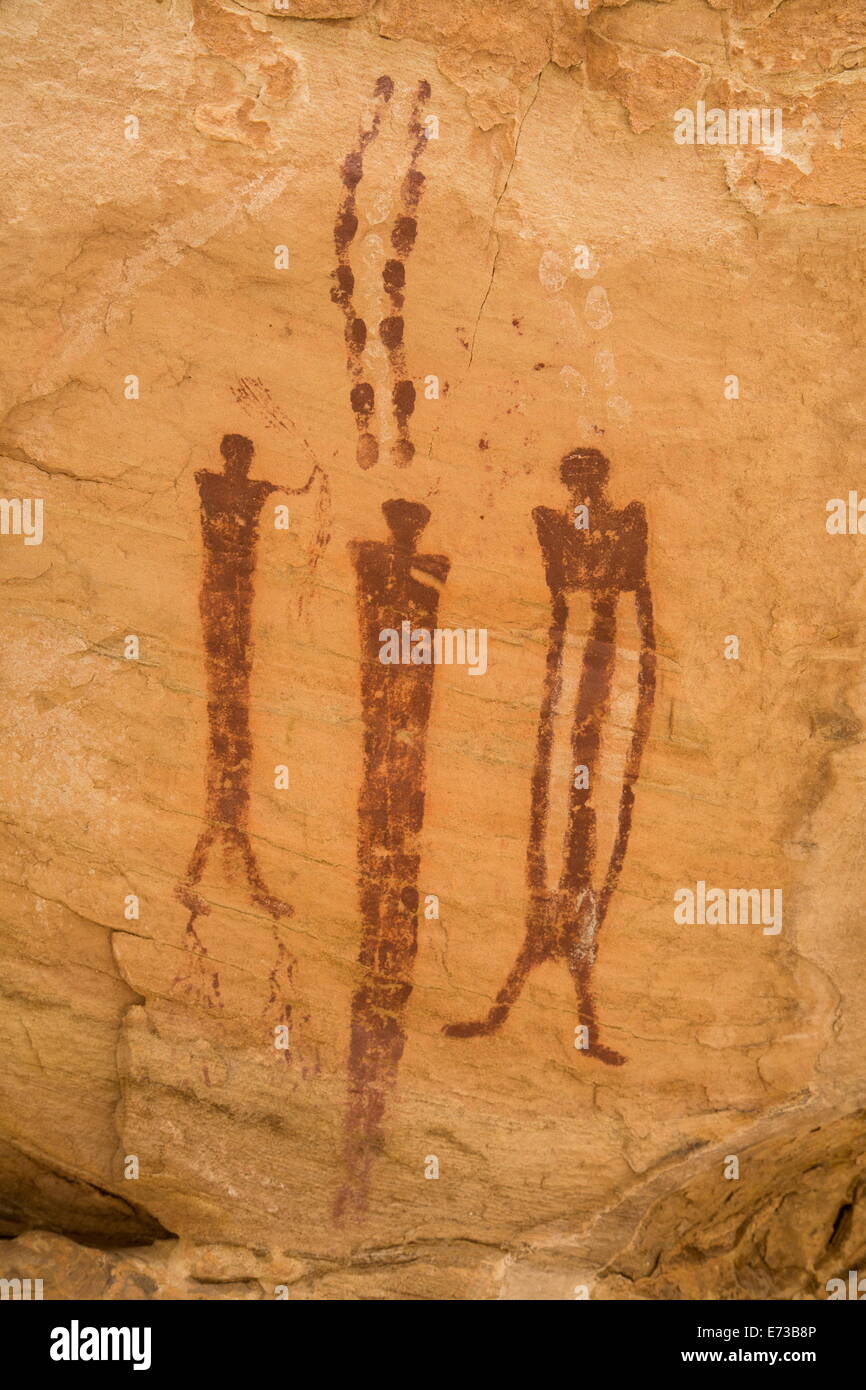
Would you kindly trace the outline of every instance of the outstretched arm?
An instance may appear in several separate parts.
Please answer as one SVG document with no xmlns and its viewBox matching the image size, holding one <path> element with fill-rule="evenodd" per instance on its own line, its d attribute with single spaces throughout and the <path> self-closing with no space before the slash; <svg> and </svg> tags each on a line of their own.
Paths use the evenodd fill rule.
<svg viewBox="0 0 866 1390">
<path fill-rule="evenodd" d="M 597 930 L 601 927 L 623 866 L 630 833 L 635 796 L 635 787 L 651 722 L 656 680 L 656 657 L 651 590 L 647 579 L 642 579 L 635 592 L 636 614 L 640 638 L 640 650 L 638 680 L 638 696 L 633 733 L 626 761 L 616 835 L 603 887 L 600 894 L 597 910 Z"/>
<path fill-rule="evenodd" d="M 296 488 L 290 488 L 286 486 L 274 484 L 270 485 L 271 492 L 281 492 L 287 495 L 299 495 L 306 494 L 310 489 L 318 474 L 324 479 L 326 476 L 318 463 L 316 463 L 307 481 L 303 486 Z"/>
</svg>

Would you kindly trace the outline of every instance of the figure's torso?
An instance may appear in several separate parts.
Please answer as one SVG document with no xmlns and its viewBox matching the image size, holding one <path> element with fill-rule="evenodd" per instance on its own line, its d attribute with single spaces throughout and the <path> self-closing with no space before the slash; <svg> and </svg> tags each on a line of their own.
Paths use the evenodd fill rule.
<svg viewBox="0 0 866 1390">
<path fill-rule="evenodd" d="M 589 529 L 577 529 L 572 514 L 545 507 L 535 507 L 533 514 L 544 559 L 548 585 L 553 593 L 581 590 L 593 591 L 612 590 L 619 592 L 635 590 L 645 579 L 646 565 L 647 527 L 645 510 L 639 502 L 632 502 L 622 509 L 608 508 L 590 510 Z"/>
<path fill-rule="evenodd" d="M 206 550 L 212 558 L 224 558 L 235 563 L 250 564 L 258 534 L 258 526 L 261 510 L 268 496 L 275 490 L 269 482 L 261 480 L 234 480 L 208 470 L 201 470 L 195 473 L 201 499 L 201 525 Z"/>
<path fill-rule="evenodd" d="M 439 555 L 420 555 L 389 543 L 376 541 L 361 541 L 351 544 L 352 559 L 359 579 L 359 595 L 379 612 L 393 611 L 403 620 L 420 623 L 427 619 L 435 619 L 439 595 L 436 584 L 424 582 L 421 576 L 430 575 L 433 580 L 444 582 L 451 567 L 447 557 Z"/>
</svg>

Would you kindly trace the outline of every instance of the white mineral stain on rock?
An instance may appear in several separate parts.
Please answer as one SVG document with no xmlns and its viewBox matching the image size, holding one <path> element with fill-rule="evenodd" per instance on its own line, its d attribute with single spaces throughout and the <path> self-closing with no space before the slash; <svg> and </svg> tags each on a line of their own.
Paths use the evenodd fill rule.
<svg viewBox="0 0 866 1390">
<path fill-rule="evenodd" d="M 594 286 L 588 293 L 585 304 L 584 314 L 587 322 L 591 328 L 598 330 L 602 329 L 609 325 L 613 318 L 606 290 L 601 286 Z"/>
<path fill-rule="evenodd" d="M 587 386 L 585 378 L 575 369 L 569 365 L 565 365 L 560 369 L 559 376 L 564 386 L 581 397 L 585 396 L 587 392 Z"/>
<path fill-rule="evenodd" d="M 582 258 L 575 254 L 575 259 L 573 265 L 574 272 L 582 279 L 593 279 L 599 273 L 601 266 L 601 262 L 591 248 L 586 248 L 589 252 L 587 259 L 587 264 L 582 264 Z M 583 250 L 583 247 L 577 246 L 574 251 Z"/>
<path fill-rule="evenodd" d="M 366 219 L 370 225 L 379 225 L 389 217 L 393 200 L 390 191 L 383 189 L 379 189 L 374 194 L 365 212 Z"/>
<path fill-rule="evenodd" d="M 539 279 L 544 289 L 551 293 L 559 293 L 564 287 L 567 280 L 567 271 L 566 264 L 562 258 L 553 251 L 545 251 L 542 256 L 539 267 Z"/>
<path fill-rule="evenodd" d="M 596 354 L 595 361 L 596 368 L 605 386 L 611 388 L 617 383 L 617 372 L 614 355 L 610 350 L 602 349 Z"/>
</svg>

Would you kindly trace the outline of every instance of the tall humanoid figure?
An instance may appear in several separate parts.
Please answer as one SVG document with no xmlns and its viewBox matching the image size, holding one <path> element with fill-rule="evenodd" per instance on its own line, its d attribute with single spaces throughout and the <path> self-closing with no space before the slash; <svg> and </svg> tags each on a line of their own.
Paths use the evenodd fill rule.
<svg viewBox="0 0 866 1390">
<path fill-rule="evenodd" d="M 361 646 L 361 691 L 364 726 L 364 768 L 358 806 L 358 881 L 362 926 L 359 960 L 361 978 L 352 1001 L 344 1156 L 347 1180 L 337 1199 L 336 1217 L 364 1210 L 371 1165 L 378 1146 L 388 1093 L 394 1087 L 405 1043 L 405 1010 L 412 991 L 418 929 L 420 837 L 424 817 L 426 736 L 433 691 L 434 665 L 382 663 L 382 631 L 399 631 L 406 621 L 414 631 L 435 629 L 439 598 L 438 587 L 447 577 L 451 563 L 444 555 L 417 553 L 417 541 L 431 515 L 425 505 L 395 498 L 381 507 L 392 536 L 388 541 L 358 541 L 351 547 L 356 572 Z"/>
<path fill-rule="evenodd" d="M 250 685 L 253 657 L 252 616 L 260 518 L 266 500 L 277 491 L 294 496 L 308 491 L 320 470 L 317 465 L 304 487 L 292 489 L 248 477 L 254 453 L 253 441 L 239 434 L 224 435 L 220 446 L 224 470 L 201 469 L 195 474 L 200 498 L 203 562 L 199 607 L 205 652 L 208 730 L 204 825 L 197 839 L 182 880 L 176 885 L 176 896 L 190 911 L 184 941 L 195 965 L 175 981 L 188 994 L 198 994 L 209 1004 L 220 1004 L 220 981 L 196 926 L 198 917 L 209 914 L 211 908 L 197 890 L 214 846 L 221 847 L 228 877 L 241 873 L 253 902 L 273 920 L 278 956 L 269 978 L 270 1004 L 281 1022 L 289 1022 L 292 1008 L 281 999 L 286 986 L 293 991 L 294 960 L 276 933 L 279 920 L 293 916 L 293 907 L 270 892 L 262 876 L 249 833 L 250 789 L 253 749 L 250 715 Z"/>
<path fill-rule="evenodd" d="M 651 594 L 646 570 L 647 528 L 645 509 L 638 501 L 616 510 L 605 493 L 610 463 L 597 449 L 578 449 L 564 457 L 559 475 L 571 494 L 571 507 L 565 513 L 538 506 L 533 513 L 551 597 L 549 643 L 533 774 L 526 877 L 529 898 L 524 941 L 509 975 L 485 1019 L 448 1024 L 443 1031 L 452 1038 L 466 1038 L 494 1033 L 504 1023 L 530 972 L 546 960 L 563 959 L 574 981 L 580 1021 L 586 1030 L 585 1054 L 609 1065 L 621 1065 L 626 1059 L 600 1042 L 592 979 L 599 933 L 622 869 L 630 833 L 637 780 L 650 725 L 655 687 L 655 647 Z M 640 641 L 636 713 L 626 760 L 613 847 L 602 881 L 596 886 L 597 828 L 593 799 L 616 652 L 617 612 L 621 598 L 633 595 Z M 563 656 L 571 595 L 587 592 L 591 605 L 591 625 L 575 695 L 570 740 L 572 765 L 584 775 L 570 779 L 566 827 L 557 887 L 549 883 L 546 847 L 555 716 L 562 697 Z"/>
<path fill-rule="evenodd" d="M 260 873 L 248 830 L 252 752 L 249 705 L 253 648 L 251 622 L 260 513 L 269 495 L 282 489 L 266 480 L 251 480 L 248 475 L 254 452 L 252 441 L 241 435 L 225 435 L 220 447 L 225 464 L 223 472 L 201 469 L 195 475 L 200 495 L 204 565 L 199 604 L 206 658 L 208 734 L 205 822 L 192 853 L 184 880 L 177 887 L 177 897 L 196 915 L 209 911 L 206 903 L 193 890 L 201 879 L 212 845 L 221 844 L 229 873 L 239 866 L 248 884 L 252 900 L 275 918 L 292 916 L 292 907 L 269 893 Z"/>
</svg>

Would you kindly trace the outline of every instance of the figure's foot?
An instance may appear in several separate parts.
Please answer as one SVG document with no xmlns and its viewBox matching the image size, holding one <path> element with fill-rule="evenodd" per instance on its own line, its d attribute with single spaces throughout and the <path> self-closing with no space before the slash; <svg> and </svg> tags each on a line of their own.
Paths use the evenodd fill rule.
<svg viewBox="0 0 866 1390">
<path fill-rule="evenodd" d="M 220 993 L 220 975 L 197 957 L 189 966 L 174 978 L 173 987 L 187 1005 L 201 1012 L 223 1009 Z"/>
<path fill-rule="evenodd" d="M 273 1037 L 276 1056 L 291 1065 L 293 1061 L 293 1050 L 294 1040 L 292 1036 L 293 1014 L 293 976 L 296 962 L 283 943 L 277 940 L 277 956 L 268 978 L 268 998 L 263 1011 L 263 1017 Z"/>
<path fill-rule="evenodd" d="M 498 1015 L 496 1011 L 491 1011 L 486 1019 L 448 1024 L 443 1026 L 442 1033 L 446 1036 L 451 1038 L 464 1039 L 474 1037 L 489 1036 L 496 1031 L 504 1020 L 505 1015 Z"/>
<path fill-rule="evenodd" d="M 584 1052 L 585 1056 L 590 1057 L 607 1065 L 614 1066 L 619 1066 L 625 1064 L 627 1058 L 616 1051 L 600 1044 L 596 1044 Z"/>
<path fill-rule="evenodd" d="M 238 856 L 249 889 L 251 900 L 266 911 L 275 920 L 292 917 L 295 909 L 289 904 L 268 892 L 267 886 L 260 871 L 256 856 L 246 832 L 234 830 L 226 834 L 225 841 L 227 854 L 232 852 Z"/>
<path fill-rule="evenodd" d="M 194 924 L 193 918 L 186 927 L 183 951 L 184 962 L 183 967 L 173 981 L 172 986 L 192 1007 L 203 1011 L 223 1008 L 221 996 L 219 972 L 215 968 Z"/>
</svg>

